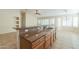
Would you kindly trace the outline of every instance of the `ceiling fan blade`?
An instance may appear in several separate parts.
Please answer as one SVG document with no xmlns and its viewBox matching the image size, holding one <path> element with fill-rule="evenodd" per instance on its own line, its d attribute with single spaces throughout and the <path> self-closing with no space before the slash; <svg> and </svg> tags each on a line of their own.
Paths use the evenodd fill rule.
<svg viewBox="0 0 79 59">
<path fill-rule="evenodd" d="M 38 11 L 37 9 L 35 14 L 40 15 L 40 13 Z"/>
</svg>

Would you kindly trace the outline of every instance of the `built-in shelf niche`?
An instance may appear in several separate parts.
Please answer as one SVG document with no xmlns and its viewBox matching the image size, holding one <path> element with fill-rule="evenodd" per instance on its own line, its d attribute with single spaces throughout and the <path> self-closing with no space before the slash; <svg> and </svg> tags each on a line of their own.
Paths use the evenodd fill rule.
<svg viewBox="0 0 79 59">
<path fill-rule="evenodd" d="M 20 26 L 20 21 L 19 17 L 16 17 L 16 28 L 19 28 Z"/>
</svg>

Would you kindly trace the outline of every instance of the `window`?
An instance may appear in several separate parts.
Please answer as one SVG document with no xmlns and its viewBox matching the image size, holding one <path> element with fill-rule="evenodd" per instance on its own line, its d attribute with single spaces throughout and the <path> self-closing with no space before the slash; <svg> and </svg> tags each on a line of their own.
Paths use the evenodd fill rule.
<svg viewBox="0 0 79 59">
<path fill-rule="evenodd" d="M 73 19 L 73 27 L 78 27 L 78 16 L 74 16 Z"/>
<path fill-rule="evenodd" d="M 67 16 L 67 21 L 66 22 L 68 23 L 66 23 L 68 27 L 72 27 L 72 16 Z"/>
<path fill-rule="evenodd" d="M 38 20 L 37 24 L 38 23 L 39 26 L 41 24 L 41 20 Z"/>
<path fill-rule="evenodd" d="M 38 25 L 54 25 L 55 23 L 55 18 L 47 18 L 43 19 L 38 19 Z"/>
<path fill-rule="evenodd" d="M 63 26 L 67 26 L 67 21 L 66 17 L 63 17 L 63 21 L 62 24 Z"/>
<path fill-rule="evenodd" d="M 49 19 L 39 19 L 38 21 L 38 25 L 49 25 Z"/>
<path fill-rule="evenodd" d="M 42 25 L 49 25 L 49 19 L 44 19 Z"/>
<path fill-rule="evenodd" d="M 51 18 L 50 21 L 50 25 L 54 25 L 55 23 L 55 18 Z"/>
<path fill-rule="evenodd" d="M 57 25 L 58 27 L 62 26 L 71 27 L 78 27 L 78 21 L 79 23 L 78 18 L 78 16 L 73 16 L 72 18 L 72 15 L 67 15 L 69 16 L 63 16 L 63 19 L 60 18 L 62 17 L 58 17 L 56 20 L 56 24 L 55 23 L 55 18 L 53 17 L 54 18 L 49 18 L 39 19 L 38 24 L 40 25 Z"/>
<path fill-rule="evenodd" d="M 63 26 L 64 26 L 72 27 L 72 23 L 73 25 L 72 21 L 73 23 L 72 16 L 65 16 L 63 19 Z"/>
<path fill-rule="evenodd" d="M 61 18 L 59 17 L 58 16 L 57 21 L 58 21 L 57 26 L 60 27 L 61 25 Z"/>
</svg>

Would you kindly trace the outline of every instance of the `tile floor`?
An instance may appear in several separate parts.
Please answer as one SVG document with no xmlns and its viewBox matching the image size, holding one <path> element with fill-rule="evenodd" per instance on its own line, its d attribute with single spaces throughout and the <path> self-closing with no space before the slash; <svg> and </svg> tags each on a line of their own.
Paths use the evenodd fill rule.
<svg viewBox="0 0 79 59">
<path fill-rule="evenodd" d="M 17 44 L 16 40 L 17 36 L 16 38 L 16 32 L 10 32 L 12 33 L 0 34 L 0 49 L 13 49 L 17 48 L 16 42 Z"/>
<path fill-rule="evenodd" d="M 55 42 L 54 43 L 53 47 L 51 48 L 56 49 L 78 49 L 79 47 L 79 33 L 72 32 L 68 31 L 57 31 L 57 37 L 56 35 L 57 38 Z"/>
</svg>

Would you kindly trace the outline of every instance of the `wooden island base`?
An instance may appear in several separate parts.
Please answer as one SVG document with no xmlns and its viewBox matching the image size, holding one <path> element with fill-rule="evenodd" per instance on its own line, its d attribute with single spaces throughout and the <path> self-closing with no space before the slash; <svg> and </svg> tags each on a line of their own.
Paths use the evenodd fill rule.
<svg viewBox="0 0 79 59">
<path fill-rule="evenodd" d="M 25 34 L 21 36 L 20 37 L 20 48 L 23 49 L 47 49 L 52 46 L 54 41 L 53 42 L 54 38 L 53 36 L 55 36 L 52 30 L 45 30 L 47 31 L 43 31 L 39 33 L 34 33 L 33 31 L 32 36 L 30 32 L 30 34 L 27 35 L 29 36 L 24 36 L 27 34 Z"/>
</svg>

